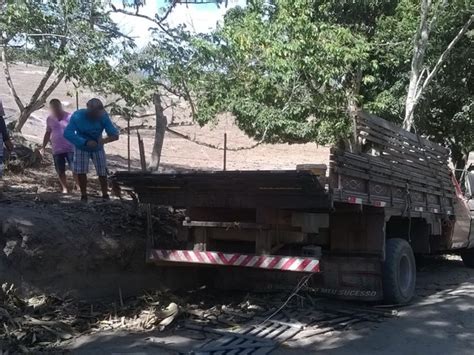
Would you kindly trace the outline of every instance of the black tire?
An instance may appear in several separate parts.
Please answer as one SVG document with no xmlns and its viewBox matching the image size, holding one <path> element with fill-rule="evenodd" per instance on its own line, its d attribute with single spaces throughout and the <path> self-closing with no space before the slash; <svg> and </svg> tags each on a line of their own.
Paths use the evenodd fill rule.
<svg viewBox="0 0 474 355">
<path fill-rule="evenodd" d="M 386 240 L 386 258 L 383 267 L 383 289 L 385 302 L 392 304 L 405 304 L 411 301 L 414 295 L 416 283 L 416 264 L 414 255 L 411 247 L 407 240 L 396 238 Z"/>
<path fill-rule="evenodd" d="M 474 268 L 474 249 L 468 249 L 461 252 L 461 257 L 463 262 L 466 267 L 470 268 Z"/>
</svg>

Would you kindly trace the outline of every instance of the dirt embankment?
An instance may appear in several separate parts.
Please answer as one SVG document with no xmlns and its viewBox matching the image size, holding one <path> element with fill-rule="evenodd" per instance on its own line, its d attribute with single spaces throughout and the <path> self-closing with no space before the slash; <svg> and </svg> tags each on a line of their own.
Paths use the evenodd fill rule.
<svg viewBox="0 0 474 355">
<path fill-rule="evenodd" d="M 22 293 L 68 293 L 75 297 L 86 298 L 117 296 L 119 287 L 125 295 L 139 292 L 146 289 L 173 287 L 173 279 L 179 279 L 186 288 L 186 276 L 163 272 L 160 268 L 145 264 L 145 226 L 141 211 L 133 202 L 114 201 L 109 203 L 93 202 L 86 205 L 77 202 L 77 197 L 61 197 L 56 194 L 45 194 L 32 195 L 20 200 L 6 197 L 0 203 L 0 278 L 2 282 L 13 283 Z"/>
</svg>

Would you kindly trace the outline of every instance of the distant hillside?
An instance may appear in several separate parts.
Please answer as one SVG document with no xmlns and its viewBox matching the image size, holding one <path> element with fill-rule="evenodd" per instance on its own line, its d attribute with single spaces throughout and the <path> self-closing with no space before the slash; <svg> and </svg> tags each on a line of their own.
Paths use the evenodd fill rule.
<svg viewBox="0 0 474 355">
<path fill-rule="evenodd" d="M 297 164 L 304 163 L 328 163 L 328 149 L 324 147 L 319 147 L 315 144 L 297 144 L 293 145 L 283 144 L 270 145 L 262 144 L 253 149 L 234 151 L 229 151 L 227 155 L 227 169 L 294 169 Z M 223 151 L 195 143 L 172 134 L 167 133 L 163 150 L 162 166 L 167 170 L 186 169 L 222 169 Z M 223 133 L 227 133 L 228 148 L 249 147 L 255 145 L 255 141 L 247 137 L 235 124 L 231 116 L 223 114 L 216 125 L 208 125 L 202 128 L 195 124 L 173 127 L 173 129 L 199 142 L 210 145 L 223 147 Z M 30 65 L 12 65 L 11 71 L 19 95 L 26 101 L 33 93 L 35 86 L 41 79 L 44 68 Z M 48 109 L 44 108 L 34 113 L 24 128 L 23 133 L 27 138 L 40 143 L 44 131 L 45 121 Z M 120 140 L 108 147 L 108 155 L 114 155 L 117 169 L 123 169 L 126 165 L 127 149 L 127 138 L 125 133 Z M 50 98 L 58 98 L 64 103 L 68 110 L 75 110 L 75 89 L 71 83 L 62 83 Z M 4 104 L 8 120 L 14 119 L 18 111 L 2 75 L 0 81 L 0 97 Z M 179 108 L 165 110 L 169 121 L 180 122 L 190 122 L 189 112 L 182 104 Z M 131 148 L 132 166 L 138 167 L 139 154 L 135 131 L 132 133 Z M 149 129 L 139 130 L 143 136 L 147 153 L 151 150 L 154 132 Z M 90 98 L 96 96 L 90 90 L 80 88 L 79 103 L 82 108 Z M 153 126 L 154 117 L 136 118 L 132 126 L 142 125 Z M 114 117 L 115 122 L 123 129 L 125 122 L 119 117 Z"/>
</svg>

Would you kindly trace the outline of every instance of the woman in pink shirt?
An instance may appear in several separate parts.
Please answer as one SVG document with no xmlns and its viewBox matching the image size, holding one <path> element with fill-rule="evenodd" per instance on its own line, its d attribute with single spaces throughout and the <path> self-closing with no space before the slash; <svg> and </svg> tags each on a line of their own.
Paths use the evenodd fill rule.
<svg viewBox="0 0 474 355">
<path fill-rule="evenodd" d="M 62 103 L 57 99 L 52 99 L 50 102 L 50 114 L 47 119 L 46 124 L 46 130 L 43 141 L 42 149 L 44 150 L 48 143 L 51 142 L 55 168 L 58 175 L 62 190 L 63 193 L 68 193 L 66 173 L 66 163 L 71 171 L 74 157 L 74 150 L 72 145 L 64 137 L 64 130 L 68 124 L 71 116 L 71 114 L 63 110 Z"/>
</svg>

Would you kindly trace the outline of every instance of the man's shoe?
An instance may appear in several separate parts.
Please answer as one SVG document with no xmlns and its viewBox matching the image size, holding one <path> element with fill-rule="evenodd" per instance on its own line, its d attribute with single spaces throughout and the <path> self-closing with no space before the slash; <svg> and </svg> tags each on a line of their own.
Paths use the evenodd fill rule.
<svg viewBox="0 0 474 355">
<path fill-rule="evenodd" d="M 110 200 L 110 196 L 107 194 L 103 195 L 102 196 L 102 200 L 105 201 L 109 201 Z"/>
<path fill-rule="evenodd" d="M 81 202 L 86 203 L 88 202 L 88 196 L 86 195 L 82 195 L 81 198 Z"/>
</svg>

